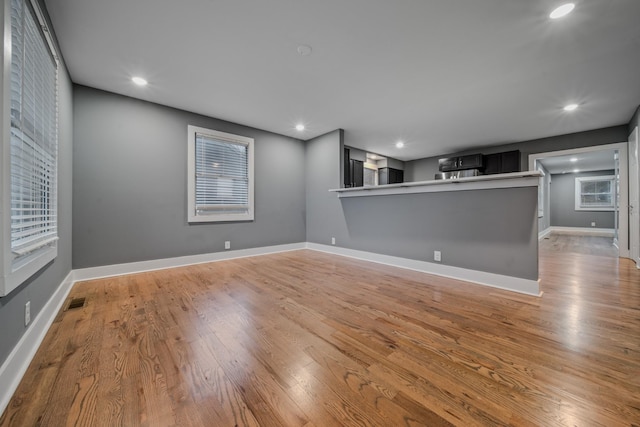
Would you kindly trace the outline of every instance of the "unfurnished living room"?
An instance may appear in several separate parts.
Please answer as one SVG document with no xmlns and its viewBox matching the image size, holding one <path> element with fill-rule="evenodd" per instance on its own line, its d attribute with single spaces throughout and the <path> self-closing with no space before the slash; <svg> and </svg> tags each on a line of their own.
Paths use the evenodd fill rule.
<svg viewBox="0 0 640 427">
<path fill-rule="evenodd" d="M 3 42 L 0 177 L 0 426 L 297 426 L 640 426 L 640 183 L 638 146 L 640 92 L 640 2 L 636 0 L 438 0 L 259 1 L 253 0 L 2 0 Z"/>
</svg>

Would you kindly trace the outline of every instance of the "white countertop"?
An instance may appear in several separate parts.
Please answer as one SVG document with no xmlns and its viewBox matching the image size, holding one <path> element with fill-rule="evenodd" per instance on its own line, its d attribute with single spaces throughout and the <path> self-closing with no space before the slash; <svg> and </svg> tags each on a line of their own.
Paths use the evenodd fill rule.
<svg viewBox="0 0 640 427">
<path fill-rule="evenodd" d="M 458 178 L 443 180 L 435 180 L 373 186 L 346 188 L 331 189 L 328 191 L 337 193 L 339 198 L 401 194 L 425 193 L 430 192 L 462 191 L 488 189 L 502 188 L 531 187 L 538 186 L 539 178 L 543 175 L 538 171 L 526 171 L 501 174 L 483 175 L 472 177 Z"/>
</svg>

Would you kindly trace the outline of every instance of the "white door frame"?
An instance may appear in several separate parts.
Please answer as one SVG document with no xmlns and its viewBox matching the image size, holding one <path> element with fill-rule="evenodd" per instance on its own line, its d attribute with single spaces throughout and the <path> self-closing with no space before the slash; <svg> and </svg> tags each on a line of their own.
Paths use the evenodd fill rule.
<svg viewBox="0 0 640 427">
<path fill-rule="evenodd" d="M 630 258 L 629 241 L 629 199 L 628 156 L 628 142 L 621 142 L 619 143 L 609 144 L 548 152 L 531 154 L 528 156 L 529 170 L 534 172 L 536 160 L 552 157 L 568 155 L 574 155 L 587 152 L 618 150 L 620 162 L 620 192 L 618 242 L 619 250 L 619 257 Z"/>
<path fill-rule="evenodd" d="M 629 214 L 630 258 L 635 262 L 637 267 L 640 268 L 640 224 L 638 212 L 640 208 L 639 200 L 640 186 L 638 156 L 640 150 L 638 136 L 638 127 L 636 126 L 629 136 Z"/>
</svg>

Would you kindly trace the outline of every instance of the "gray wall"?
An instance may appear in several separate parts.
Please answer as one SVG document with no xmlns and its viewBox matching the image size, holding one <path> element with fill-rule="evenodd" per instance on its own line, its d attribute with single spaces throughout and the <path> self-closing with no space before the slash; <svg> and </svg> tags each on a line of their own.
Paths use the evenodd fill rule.
<svg viewBox="0 0 640 427">
<path fill-rule="evenodd" d="M 543 216 L 538 218 L 538 229 L 540 233 L 545 230 L 551 226 L 550 201 L 550 191 L 551 175 L 546 168 L 542 165 L 538 163 L 538 169 L 544 173 L 544 177 L 542 179 L 543 203 Z"/>
<path fill-rule="evenodd" d="M 445 153 L 439 156 L 405 162 L 405 181 L 410 182 L 429 180 L 433 180 L 435 175 L 438 171 L 438 158 L 460 155 L 480 153 L 485 154 L 516 150 L 521 150 L 521 170 L 528 170 L 528 154 L 549 152 L 614 143 L 625 142 L 628 138 L 628 126 L 622 125 L 613 127 L 552 137 L 516 143 L 484 147 L 459 153 Z"/>
<path fill-rule="evenodd" d="M 305 242 L 304 142 L 260 130 L 90 88 L 76 85 L 74 89 L 74 142 L 73 159 L 75 167 L 73 182 L 73 268 L 81 268 L 222 251 L 226 240 L 231 240 L 231 250 L 300 242 Z M 187 224 L 187 128 L 189 124 L 255 138 L 255 220 L 251 222 Z"/>
<path fill-rule="evenodd" d="M 338 199 L 336 193 L 329 193 L 327 189 L 340 188 L 340 159 L 342 132 L 337 131 L 307 142 L 307 241 L 329 245 L 332 237 L 336 237 L 336 246 L 432 262 L 434 249 L 442 251 L 442 264 L 536 280 L 538 276 L 537 253 L 537 192 L 535 187 L 405 195 L 359 197 Z"/>
<path fill-rule="evenodd" d="M 563 227 L 587 227 L 591 228 L 591 222 L 596 222 L 596 228 L 614 229 L 615 225 L 615 213 L 612 211 L 575 211 L 575 177 L 615 175 L 613 170 L 606 170 L 571 174 L 553 174 L 551 180 L 551 198 L 550 202 L 551 210 L 551 225 Z"/>
<path fill-rule="evenodd" d="M 308 242 L 327 244 L 331 244 L 331 238 L 335 237 L 338 246 L 343 246 L 348 240 L 347 228 L 341 205 L 335 193 L 331 193 L 327 190 L 342 187 L 341 173 L 344 131 L 337 130 L 308 141 L 306 145 L 306 169 L 305 173 L 306 189 L 306 238 Z"/>
<path fill-rule="evenodd" d="M 634 114 L 629 123 L 627 135 L 631 134 L 636 126 L 640 127 L 640 105 L 636 110 Z"/>
<path fill-rule="evenodd" d="M 59 69 L 59 134 L 58 163 L 59 171 L 58 194 L 58 229 L 59 237 L 57 258 L 7 296 L 0 298 L 0 366 L 4 363 L 11 352 L 27 329 L 24 325 L 24 308 L 27 301 L 31 301 L 31 317 L 33 321 L 71 270 L 72 258 L 72 134 L 73 127 L 72 109 L 72 85 L 63 62 Z"/>
</svg>

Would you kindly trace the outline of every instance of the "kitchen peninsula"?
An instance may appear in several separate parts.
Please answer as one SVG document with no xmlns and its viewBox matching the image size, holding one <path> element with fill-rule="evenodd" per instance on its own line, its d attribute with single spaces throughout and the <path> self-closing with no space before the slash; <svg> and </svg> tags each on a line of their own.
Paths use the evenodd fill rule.
<svg viewBox="0 0 640 427">
<path fill-rule="evenodd" d="M 339 242 L 341 247 L 332 247 L 333 252 L 384 263 L 532 295 L 540 295 L 538 279 L 537 192 L 540 173 L 536 171 L 512 173 L 354 188 L 338 188 L 328 190 L 339 197 L 348 232 L 348 242 Z"/>
</svg>

